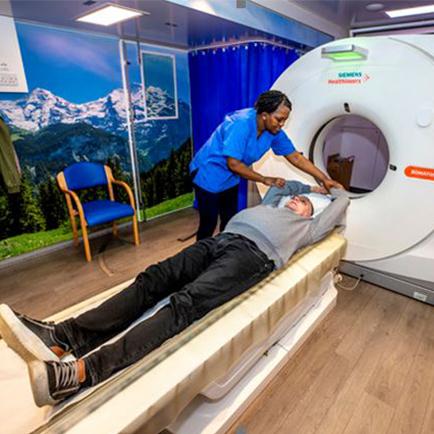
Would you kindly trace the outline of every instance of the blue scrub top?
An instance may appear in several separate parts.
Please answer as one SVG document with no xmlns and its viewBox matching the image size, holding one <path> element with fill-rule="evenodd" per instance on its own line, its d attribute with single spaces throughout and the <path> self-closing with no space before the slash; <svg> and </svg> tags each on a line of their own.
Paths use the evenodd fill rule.
<svg viewBox="0 0 434 434">
<path fill-rule="evenodd" d="M 274 135 L 266 130 L 257 138 L 256 110 L 251 108 L 230 112 L 216 129 L 211 136 L 194 157 L 190 165 L 190 172 L 198 171 L 193 180 L 196 185 L 212 193 L 217 193 L 235 186 L 239 183 L 240 177 L 228 169 L 226 157 L 231 157 L 241 161 L 248 166 L 257 161 L 271 148 L 276 155 L 287 155 L 293 153 L 296 148 L 283 130 Z"/>
</svg>

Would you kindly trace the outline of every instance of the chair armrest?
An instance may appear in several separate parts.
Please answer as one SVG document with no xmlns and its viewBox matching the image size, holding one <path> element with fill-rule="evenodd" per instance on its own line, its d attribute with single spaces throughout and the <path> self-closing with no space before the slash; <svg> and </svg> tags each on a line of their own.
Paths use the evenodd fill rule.
<svg viewBox="0 0 434 434">
<path fill-rule="evenodd" d="M 126 182 L 114 179 L 113 177 L 110 181 L 114 184 L 116 184 L 124 188 L 129 196 L 130 204 L 134 210 L 135 212 L 136 210 L 135 204 L 134 201 L 134 197 L 131 188 Z"/>
<path fill-rule="evenodd" d="M 84 218 L 84 211 L 80 200 L 78 196 L 74 191 L 62 188 L 60 188 L 62 192 L 66 195 L 70 196 L 75 204 L 77 208 L 78 214 L 82 214 Z"/>
</svg>

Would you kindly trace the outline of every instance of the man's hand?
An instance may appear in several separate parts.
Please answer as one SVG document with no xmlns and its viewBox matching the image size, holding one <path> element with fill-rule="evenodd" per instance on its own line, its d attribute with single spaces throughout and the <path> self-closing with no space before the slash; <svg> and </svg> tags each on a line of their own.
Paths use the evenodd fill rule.
<svg viewBox="0 0 434 434">
<path fill-rule="evenodd" d="M 277 177 L 263 177 L 263 184 L 269 186 L 275 186 L 279 188 L 283 188 L 284 187 L 286 182 L 285 179 Z"/>
<path fill-rule="evenodd" d="M 311 192 L 327 195 L 325 194 L 329 194 L 328 193 L 327 189 L 323 186 L 311 186 Z"/>
<path fill-rule="evenodd" d="M 334 180 L 330 179 L 325 179 L 327 180 L 323 181 L 323 185 L 328 192 L 331 188 L 335 188 L 344 189 L 344 188 L 341 184 Z"/>
</svg>

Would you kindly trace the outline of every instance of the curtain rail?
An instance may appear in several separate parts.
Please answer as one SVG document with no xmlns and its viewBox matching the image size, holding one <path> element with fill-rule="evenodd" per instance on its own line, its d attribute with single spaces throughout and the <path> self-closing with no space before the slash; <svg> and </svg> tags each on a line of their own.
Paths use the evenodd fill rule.
<svg viewBox="0 0 434 434">
<path fill-rule="evenodd" d="M 188 52 L 192 52 L 205 50 L 212 49 L 226 48 L 230 47 L 237 46 L 249 43 L 265 43 L 281 48 L 296 50 L 305 51 L 297 47 L 293 47 L 288 45 L 286 45 L 265 39 L 256 38 L 258 39 L 248 39 L 240 41 L 212 44 L 189 49 Z"/>
</svg>

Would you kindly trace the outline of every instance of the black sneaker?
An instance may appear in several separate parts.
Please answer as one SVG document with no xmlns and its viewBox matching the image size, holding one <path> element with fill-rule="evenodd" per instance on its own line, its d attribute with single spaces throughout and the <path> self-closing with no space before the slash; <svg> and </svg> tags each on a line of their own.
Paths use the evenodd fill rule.
<svg viewBox="0 0 434 434">
<path fill-rule="evenodd" d="M 57 359 L 70 350 L 67 344 L 61 341 L 56 337 L 54 323 L 38 321 L 21 314 L 15 312 L 8 306 L 3 303 L 0 307 L 0 334 L 10 348 L 16 352 L 21 358 L 28 362 L 35 359 L 48 361 Z"/>
<path fill-rule="evenodd" d="M 79 380 L 78 367 L 78 362 L 74 360 L 70 362 L 62 362 L 33 360 L 28 364 L 31 386 L 35 403 L 39 407 L 47 405 L 54 405 L 78 392 L 81 388 L 81 384 Z"/>
</svg>

